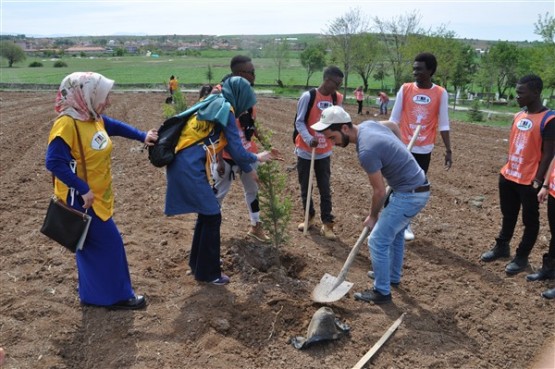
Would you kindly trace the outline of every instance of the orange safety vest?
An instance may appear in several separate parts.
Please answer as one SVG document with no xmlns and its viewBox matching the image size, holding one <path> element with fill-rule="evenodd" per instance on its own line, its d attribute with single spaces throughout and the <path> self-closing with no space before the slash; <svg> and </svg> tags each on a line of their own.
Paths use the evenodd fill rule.
<svg viewBox="0 0 555 369">
<path fill-rule="evenodd" d="M 554 165 L 551 173 L 550 173 L 548 185 L 549 187 L 549 194 L 554 197 L 555 197 L 555 167 Z"/>
<path fill-rule="evenodd" d="M 332 141 L 328 139 L 321 133 L 314 131 L 311 126 L 320 120 L 321 114 L 323 110 L 333 105 L 333 100 L 331 94 L 327 96 L 323 95 L 316 89 L 316 94 L 315 101 L 309 113 L 308 122 L 305 122 L 309 133 L 319 141 L 315 151 L 316 154 L 323 154 L 331 151 L 333 147 Z M 301 135 L 299 133 L 295 140 L 296 147 L 307 152 L 311 152 L 312 148 L 303 140 Z M 337 105 L 342 105 L 343 95 L 337 92 Z"/>
<path fill-rule="evenodd" d="M 256 142 L 252 139 L 249 141 L 246 139 L 243 128 L 242 129 L 241 124 L 239 118 L 236 118 L 236 123 L 243 147 L 248 151 L 252 153 L 257 154 L 258 152 L 258 148 Z M 225 150 L 222 153 L 222 157 L 225 159 L 232 159 L 231 155 Z M 254 106 L 252 109 L 252 116 L 253 120 L 256 120 L 256 110 Z"/>
<path fill-rule="evenodd" d="M 435 84 L 431 89 L 422 89 L 417 87 L 416 83 L 407 83 L 402 86 L 403 90 L 402 111 L 399 126 L 401 133 L 402 140 L 405 144 L 409 143 L 416 128 L 418 123 L 423 124 L 418 137 L 414 145 L 417 146 L 424 146 L 431 145 L 435 143 L 439 119 L 439 112 L 441 101 L 441 97 L 444 92 L 444 88 Z"/>
<path fill-rule="evenodd" d="M 501 174 L 508 180 L 525 185 L 530 185 L 534 179 L 538 169 L 542 154 L 542 140 L 541 123 L 543 118 L 549 111 L 549 110 L 540 113 L 530 114 L 524 111 L 515 114 L 511 130 L 509 142 L 509 151 L 508 160 L 501 170 Z"/>
</svg>

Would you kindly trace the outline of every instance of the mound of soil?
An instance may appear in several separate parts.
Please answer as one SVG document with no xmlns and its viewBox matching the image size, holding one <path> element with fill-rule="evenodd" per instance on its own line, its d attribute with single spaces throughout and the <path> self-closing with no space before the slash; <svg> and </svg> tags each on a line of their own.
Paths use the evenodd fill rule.
<svg viewBox="0 0 555 369">
<path fill-rule="evenodd" d="M 404 276 L 399 288 L 393 290 L 393 303 L 382 307 L 353 300 L 353 293 L 371 287 L 366 273 L 370 268 L 367 247 L 362 248 L 346 278 L 355 284 L 347 296 L 328 306 L 352 328 L 350 334 L 336 341 L 321 342 L 305 350 L 297 350 L 288 342 L 292 336 L 304 336 L 312 315 L 323 305 L 311 302 L 310 293 L 325 273 L 337 275 L 362 229 L 362 223 L 369 211 L 371 188 L 357 161 L 353 146 L 335 150 L 332 161 L 333 204 L 339 238 L 335 243 L 322 238 L 314 228 L 306 238 L 295 227 L 304 218 L 295 171 L 289 171 L 287 193 L 294 203 L 288 243 L 276 250 L 247 238 L 248 217 L 240 183 L 235 183 L 223 206 L 222 245 L 223 268 L 233 282 L 225 287 L 197 283 L 186 271 L 195 215 L 165 217 L 162 212 L 165 195 L 165 172 L 150 165 L 140 143 L 114 137 L 113 170 L 116 207 L 114 218 L 124 238 L 134 288 L 148 297 L 149 305 L 145 311 L 125 312 L 80 306 L 76 291 L 76 273 L 74 256 L 38 232 L 51 194 L 51 178 L 44 166 L 45 146 L 53 117 L 54 92 L 45 92 L 0 92 L 1 126 L 0 266 L 0 344 L 7 352 L 5 368 L 243 368 L 350 368 L 363 356 L 402 313 L 407 313 L 402 325 L 369 363 L 375 368 L 527 368 L 555 331 L 554 303 L 540 297 L 540 292 L 553 286 L 552 282 L 527 282 L 522 274 L 509 278 L 504 272 L 505 260 L 483 265 L 478 256 L 491 245 L 501 225 L 496 177 L 506 158 L 508 130 L 453 122 L 452 133 L 454 168 L 444 172 L 441 141 L 433 154 L 429 176 L 433 186 L 431 202 L 412 224 L 417 238 L 407 245 Z M 290 138 L 296 100 L 259 97 L 258 118 L 263 127 L 273 132 L 272 143 L 285 155 L 284 172 L 296 162 Z M 161 125 L 164 93 L 115 93 L 109 115 L 146 130 Z M 549 239 L 545 209 L 542 205 L 542 231 L 530 258 L 533 268 L 539 267 Z M 358 116 L 354 106 L 347 107 L 356 123 L 372 117 L 377 110 L 369 106 L 370 115 Z M 513 245 L 522 236 L 519 226 Z"/>
</svg>

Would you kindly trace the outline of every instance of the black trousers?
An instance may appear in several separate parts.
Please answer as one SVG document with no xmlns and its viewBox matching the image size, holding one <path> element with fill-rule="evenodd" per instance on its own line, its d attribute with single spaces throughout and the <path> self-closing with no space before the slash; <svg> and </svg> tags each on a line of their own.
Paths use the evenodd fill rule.
<svg viewBox="0 0 555 369">
<path fill-rule="evenodd" d="M 431 159 L 431 153 L 425 154 L 418 154 L 412 153 L 413 157 L 414 157 L 418 164 L 423 170 L 427 175 Z"/>
<path fill-rule="evenodd" d="M 356 113 L 361 114 L 362 114 L 363 106 L 363 100 L 357 100 L 358 108 L 358 112 Z"/>
<path fill-rule="evenodd" d="M 548 252 L 548 256 L 551 258 L 555 258 L 555 197 L 549 195 L 548 198 L 547 206 L 548 220 L 550 229 L 551 237 Z"/>
<path fill-rule="evenodd" d="M 197 281 L 212 282 L 221 276 L 220 255 L 220 228 L 222 219 L 221 214 L 209 215 L 198 214 L 194 232 L 191 250 L 189 260 L 189 265 Z"/>
<path fill-rule="evenodd" d="M 320 203 L 321 221 L 324 223 L 332 223 L 334 219 L 332 212 L 332 205 L 330 184 L 331 170 L 331 157 L 315 160 L 314 167 L 315 176 L 320 195 Z M 303 159 L 298 156 L 297 167 L 298 176 L 301 192 L 301 196 L 303 208 L 306 212 L 306 207 L 308 192 L 308 184 L 310 176 L 310 160 Z M 310 217 L 315 216 L 315 210 L 313 206 L 312 196 L 310 196 L 310 202 L 309 213 Z"/>
<path fill-rule="evenodd" d="M 498 237 L 499 241 L 504 241 L 508 243 L 512 239 L 520 210 L 522 206 L 522 221 L 524 225 L 524 230 L 522 238 L 519 245 L 516 250 L 516 257 L 528 257 L 536 241 L 539 231 L 539 204 L 537 198 L 538 191 L 533 188 L 532 185 L 522 185 L 506 179 L 501 174 L 499 177 L 499 192 L 500 204 L 502 215 L 502 227 Z"/>
</svg>

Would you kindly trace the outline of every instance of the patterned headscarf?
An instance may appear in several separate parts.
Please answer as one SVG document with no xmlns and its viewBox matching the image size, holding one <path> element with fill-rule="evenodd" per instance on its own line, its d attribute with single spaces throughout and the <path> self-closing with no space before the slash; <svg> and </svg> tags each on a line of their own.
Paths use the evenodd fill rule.
<svg viewBox="0 0 555 369">
<path fill-rule="evenodd" d="M 59 116 L 68 115 L 76 119 L 84 121 L 96 120 L 100 117 L 99 109 L 105 105 L 109 93 L 113 87 L 114 81 L 94 72 L 74 72 L 63 79 L 60 85 L 56 98 L 55 107 L 55 111 L 59 113 Z"/>
</svg>

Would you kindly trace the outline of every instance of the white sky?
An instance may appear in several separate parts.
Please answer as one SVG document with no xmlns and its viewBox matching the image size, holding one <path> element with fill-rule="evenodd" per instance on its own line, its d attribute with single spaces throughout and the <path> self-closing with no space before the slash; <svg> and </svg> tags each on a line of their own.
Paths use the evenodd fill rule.
<svg viewBox="0 0 555 369">
<path fill-rule="evenodd" d="M 541 40 L 533 31 L 539 15 L 555 14 L 555 0 L 434 0 L 392 0 L 388 1 L 366 0 L 353 1 L 345 0 L 248 0 L 191 0 L 108 0 L 80 1 L 56 0 L 52 1 L 34 0 L 1 0 L 1 15 L 0 30 L 2 34 L 24 34 L 28 36 L 111 35 L 162 35 L 177 34 L 182 35 L 205 34 L 210 35 L 324 33 L 333 20 L 345 14 L 351 9 L 358 8 L 369 18 L 377 16 L 383 20 L 389 20 L 416 10 L 421 16 L 420 27 L 435 29 L 442 25 L 456 33 L 457 37 L 489 40 L 530 41 Z"/>
</svg>

